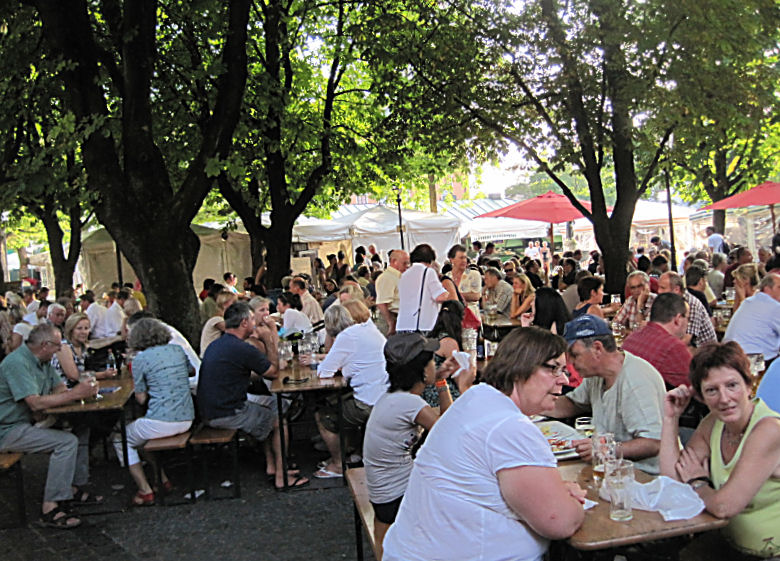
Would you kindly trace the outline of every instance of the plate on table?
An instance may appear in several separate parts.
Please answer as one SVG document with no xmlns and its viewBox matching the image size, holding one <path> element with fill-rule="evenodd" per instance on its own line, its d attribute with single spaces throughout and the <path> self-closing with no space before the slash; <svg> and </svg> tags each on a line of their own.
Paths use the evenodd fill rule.
<svg viewBox="0 0 780 561">
<path fill-rule="evenodd" d="M 559 421 L 541 421 L 536 424 L 549 442 L 554 455 L 558 460 L 562 460 L 578 458 L 579 456 L 572 446 L 570 442 L 584 437 L 575 429 Z"/>
</svg>

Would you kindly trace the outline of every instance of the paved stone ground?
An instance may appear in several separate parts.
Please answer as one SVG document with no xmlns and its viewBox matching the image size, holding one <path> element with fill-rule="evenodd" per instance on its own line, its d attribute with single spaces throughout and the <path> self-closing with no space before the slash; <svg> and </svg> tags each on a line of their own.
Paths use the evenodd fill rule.
<svg viewBox="0 0 780 561">
<path fill-rule="evenodd" d="M 339 480 L 315 481 L 306 489 L 279 494 L 265 478 L 263 457 L 246 446 L 241 452 L 242 499 L 207 501 L 201 499 L 194 505 L 135 508 L 127 508 L 134 486 L 128 474 L 113 461 L 106 463 L 98 446 L 99 458 L 92 458 L 92 479 L 95 490 L 107 496 L 107 504 L 90 508 L 113 512 L 83 516 L 82 527 L 68 531 L 38 527 L 37 522 L 48 457 L 41 455 L 28 456 L 23 460 L 27 503 L 28 527 L 0 530 L 0 560 L 5 561 L 55 561 L 90 560 L 121 561 L 146 560 L 295 561 L 356 559 L 351 497 Z M 8 477 L 0 477 L 0 523 L 6 528 L 16 516 L 13 481 Z M 322 455 L 307 451 L 308 442 L 295 442 L 295 449 L 300 451 L 299 462 L 307 475 Z M 217 457 L 210 470 L 216 482 L 229 478 L 229 457 Z M 171 477 L 176 483 L 186 484 L 186 467 L 181 463 L 170 468 Z M 366 560 L 374 559 L 366 544 Z M 172 500 L 181 498 L 183 491 L 177 491 Z M 79 510 L 85 514 L 91 511 L 86 507 Z"/>
</svg>

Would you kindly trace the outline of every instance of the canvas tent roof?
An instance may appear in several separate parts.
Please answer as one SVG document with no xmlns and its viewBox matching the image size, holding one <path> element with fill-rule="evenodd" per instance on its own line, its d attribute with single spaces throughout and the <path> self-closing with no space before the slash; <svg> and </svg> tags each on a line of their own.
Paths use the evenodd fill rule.
<svg viewBox="0 0 780 561">
<path fill-rule="evenodd" d="M 353 247 L 361 245 L 366 246 L 373 243 L 380 252 L 399 248 L 398 219 L 398 210 L 379 204 L 351 214 L 346 214 L 331 220 L 314 220 L 295 226 L 293 232 L 293 242 L 325 242 L 351 239 Z M 453 217 L 403 209 L 402 213 L 404 228 L 404 239 L 408 250 L 421 243 L 429 243 L 441 258 L 451 246 L 459 241 L 460 222 Z"/>
<path fill-rule="evenodd" d="M 204 279 L 210 277 L 220 280 L 224 272 L 231 271 L 239 278 L 251 275 L 251 258 L 249 237 L 247 233 L 230 231 L 227 240 L 222 239 L 222 230 L 194 224 L 190 228 L 199 237 L 201 246 L 193 273 L 193 282 L 198 291 Z M 82 245 L 81 266 L 86 286 L 100 292 L 108 290 L 112 282 L 117 280 L 116 254 L 113 239 L 105 228 L 100 228 L 85 236 Z M 124 282 L 133 282 L 137 276 L 126 259 L 122 255 L 122 272 Z"/>
</svg>

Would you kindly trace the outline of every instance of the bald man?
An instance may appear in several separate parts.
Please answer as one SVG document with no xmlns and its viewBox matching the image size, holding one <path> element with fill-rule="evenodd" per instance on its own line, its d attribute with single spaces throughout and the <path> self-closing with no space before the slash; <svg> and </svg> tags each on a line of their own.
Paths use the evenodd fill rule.
<svg viewBox="0 0 780 561">
<path fill-rule="evenodd" d="M 376 288 L 376 304 L 379 311 L 387 326 L 386 335 L 391 335 L 395 333 L 396 322 L 399 306 L 399 295 L 398 286 L 401 274 L 409 268 L 410 264 L 409 254 L 402 250 L 392 250 L 389 255 L 389 266 L 387 270 L 378 277 L 375 284 Z"/>
</svg>

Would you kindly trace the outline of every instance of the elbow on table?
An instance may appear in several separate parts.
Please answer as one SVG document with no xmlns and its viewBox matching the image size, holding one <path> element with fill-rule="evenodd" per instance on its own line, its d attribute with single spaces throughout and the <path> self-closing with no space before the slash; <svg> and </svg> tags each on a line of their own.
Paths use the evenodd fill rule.
<svg viewBox="0 0 780 561">
<path fill-rule="evenodd" d="M 585 512 L 581 505 L 577 504 L 572 506 L 567 512 L 557 512 L 552 514 L 546 526 L 540 533 L 545 537 L 551 540 L 560 540 L 569 538 L 579 529 L 584 520 Z"/>
<path fill-rule="evenodd" d="M 729 519 L 739 514 L 744 508 L 737 508 L 737 506 L 719 498 L 715 495 L 706 501 L 706 510 L 714 516 L 720 519 Z"/>
</svg>

